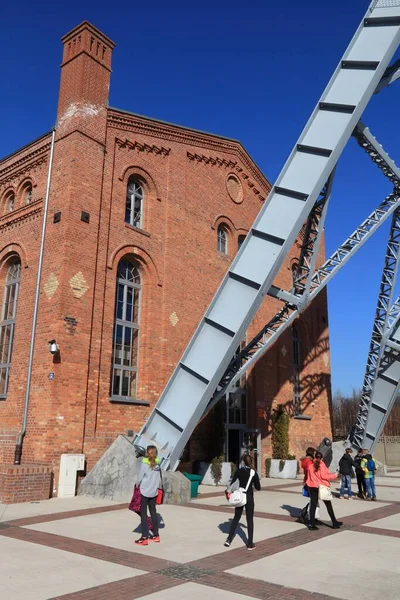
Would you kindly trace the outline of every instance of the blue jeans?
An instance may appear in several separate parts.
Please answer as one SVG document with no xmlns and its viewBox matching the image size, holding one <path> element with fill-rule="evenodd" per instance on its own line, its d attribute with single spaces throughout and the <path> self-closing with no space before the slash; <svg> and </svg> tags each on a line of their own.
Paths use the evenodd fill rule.
<svg viewBox="0 0 400 600">
<path fill-rule="evenodd" d="M 351 483 L 351 476 L 349 475 L 341 475 L 341 484 L 340 495 L 342 498 L 345 492 L 345 488 L 348 488 L 348 496 L 350 497 L 352 496 Z"/>
<path fill-rule="evenodd" d="M 367 496 L 371 498 L 375 498 L 376 497 L 375 478 L 373 477 L 369 478 L 365 478 L 366 485 L 367 489 Z"/>
</svg>

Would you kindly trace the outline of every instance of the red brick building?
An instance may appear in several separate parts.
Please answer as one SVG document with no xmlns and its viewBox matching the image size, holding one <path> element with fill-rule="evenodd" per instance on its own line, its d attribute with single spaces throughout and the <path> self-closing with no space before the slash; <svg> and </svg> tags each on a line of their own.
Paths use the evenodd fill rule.
<svg viewBox="0 0 400 600">
<path fill-rule="evenodd" d="M 22 465 L 46 465 L 54 474 L 54 488 L 61 453 L 85 453 L 89 469 L 120 433 L 140 429 L 157 399 L 270 189 L 270 184 L 239 142 L 108 107 L 113 42 L 86 21 L 64 36 L 58 110 L 45 236 L 30 389 L 27 394 L 27 373 L 51 147 L 51 132 L 0 161 L 0 272 L 3 302 L 0 329 L 0 465 L 12 465 L 23 418 L 26 396 L 29 400 L 26 432 L 23 443 Z M 288 331 L 247 376 L 247 397 L 228 413 L 227 434 L 229 457 L 235 458 L 244 430 L 260 429 L 263 458 L 270 452 L 269 422 L 273 403 L 293 404 L 293 381 L 301 379 L 302 405 L 290 426 L 291 451 L 299 455 L 306 444 L 330 434 L 329 388 L 330 379 L 326 297 L 322 294 L 292 331 Z M 255 318 L 247 338 L 256 333 L 279 308 L 280 302 L 268 299 Z M 206 451 L 204 423 L 194 435 L 186 456 L 192 461 Z M 292 264 L 300 251 L 296 244 L 276 283 L 287 290 L 291 288 Z M 49 352 L 49 340 L 55 340 L 60 350 L 54 356 Z"/>
</svg>

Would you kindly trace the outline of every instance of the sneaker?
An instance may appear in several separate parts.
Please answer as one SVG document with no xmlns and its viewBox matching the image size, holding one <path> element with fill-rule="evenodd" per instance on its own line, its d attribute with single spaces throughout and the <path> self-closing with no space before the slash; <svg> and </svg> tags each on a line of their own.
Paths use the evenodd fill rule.
<svg viewBox="0 0 400 600">
<path fill-rule="evenodd" d="M 135 539 L 135 544 L 147 546 L 148 544 L 148 538 L 144 538 L 143 536 L 136 540 Z"/>
<path fill-rule="evenodd" d="M 333 530 L 334 529 L 339 529 L 343 524 L 343 522 L 338 521 L 336 522 L 332 525 Z"/>
<path fill-rule="evenodd" d="M 224 542 L 224 546 L 226 547 L 230 547 L 231 543 L 232 542 L 228 539 Z"/>
<path fill-rule="evenodd" d="M 348 496 L 348 500 L 349 500 L 353 499 L 353 496 Z"/>
<path fill-rule="evenodd" d="M 316 531 L 320 529 L 316 526 L 314 526 L 316 525 L 312 526 L 311 525 L 307 528 L 312 531 Z"/>
<path fill-rule="evenodd" d="M 343 496 L 339 496 L 340 501 L 341 500 L 345 498 Z"/>
<path fill-rule="evenodd" d="M 255 549 L 255 545 L 254 543 L 252 544 L 248 544 L 247 546 L 247 550 L 249 550 L 250 551 Z"/>
<path fill-rule="evenodd" d="M 158 543 L 160 542 L 160 536 L 158 535 L 152 535 L 149 539 L 150 541 Z"/>
<path fill-rule="evenodd" d="M 375 496 L 371 498 L 372 501 L 376 501 L 377 500 Z"/>
</svg>

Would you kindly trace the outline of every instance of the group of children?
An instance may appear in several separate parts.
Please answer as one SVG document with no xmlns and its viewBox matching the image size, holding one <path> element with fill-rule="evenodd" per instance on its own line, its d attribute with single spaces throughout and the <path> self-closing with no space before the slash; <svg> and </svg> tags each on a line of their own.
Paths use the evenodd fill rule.
<svg viewBox="0 0 400 600">
<path fill-rule="evenodd" d="M 318 530 L 316 515 L 319 499 L 324 502 L 332 522 L 332 528 L 339 529 L 343 523 L 337 520 L 331 503 L 332 495 L 330 490 L 331 482 L 339 477 L 337 473 L 330 473 L 324 462 L 322 453 L 309 446 L 306 452 L 306 456 L 301 462 L 301 466 L 304 472 L 304 480 L 303 493 L 310 498 L 310 502 L 301 510 L 300 519 L 311 530 Z M 146 457 L 143 459 L 138 479 L 141 499 L 140 509 L 142 536 L 134 542 L 139 545 L 148 545 L 149 541 L 160 542 L 156 504 L 157 493 L 162 484 L 160 464 L 155 446 L 147 446 Z M 341 486 L 339 499 L 343 499 L 347 488 L 348 499 L 352 499 L 351 479 L 354 469 L 357 477 L 358 491 L 358 497 L 376 500 L 375 475 L 377 468 L 377 463 L 368 450 L 359 450 L 354 460 L 351 455 L 353 451 L 349 447 L 339 462 L 339 472 L 341 476 Z M 237 482 L 240 487 L 247 490 L 245 505 L 235 507 L 235 514 L 231 524 L 229 534 L 224 545 L 228 548 L 231 544 L 244 509 L 245 509 L 248 532 L 248 551 L 255 548 L 253 539 L 254 525 L 254 489 L 261 490 L 259 475 L 252 468 L 252 457 L 246 453 L 242 458 L 242 465 L 233 476 L 230 487 Z M 150 518 L 146 515 L 149 509 Z"/>
<path fill-rule="evenodd" d="M 376 501 L 376 497 L 375 474 L 378 468 L 377 462 L 370 453 L 369 449 L 359 449 L 354 459 L 352 457 L 352 449 L 348 448 L 339 462 L 339 470 L 341 477 L 340 499 L 344 499 L 347 488 L 347 498 L 350 499 L 353 497 L 351 485 L 351 478 L 354 470 L 357 478 L 358 492 L 357 496 L 362 499 L 368 499 L 372 501 Z"/>
</svg>

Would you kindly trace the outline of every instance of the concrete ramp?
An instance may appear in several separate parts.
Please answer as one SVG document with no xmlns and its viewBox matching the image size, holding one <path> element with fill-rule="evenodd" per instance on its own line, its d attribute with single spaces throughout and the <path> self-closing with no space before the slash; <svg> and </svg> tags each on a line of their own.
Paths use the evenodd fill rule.
<svg viewBox="0 0 400 600">
<path fill-rule="evenodd" d="M 78 494 L 104 499 L 122 502 L 129 502 L 132 496 L 134 486 L 136 482 L 142 458 L 136 458 L 135 449 L 129 440 L 121 434 L 108 449 L 82 481 L 79 489 Z M 173 504 L 190 502 L 190 481 L 180 473 L 168 471 L 163 473 L 164 500 L 166 504 Z"/>
</svg>

